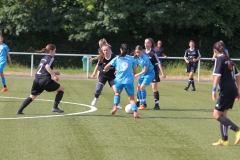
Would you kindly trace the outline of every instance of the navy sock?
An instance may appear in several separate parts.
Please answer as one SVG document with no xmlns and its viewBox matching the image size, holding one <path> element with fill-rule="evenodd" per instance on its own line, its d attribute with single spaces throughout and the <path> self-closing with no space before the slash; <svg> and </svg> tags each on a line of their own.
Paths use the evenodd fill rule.
<svg viewBox="0 0 240 160">
<path fill-rule="evenodd" d="M 239 131 L 239 127 L 237 126 L 226 117 L 221 115 L 221 117 L 220 115 L 218 119 L 217 119 L 220 123 L 224 125 L 228 128 L 229 128 L 234 131 L 236 132 Z"/>
<path fill-rule="evenodd" d="M 22 112 L 24 109 L 25 108 L 33 101 L 29 96 L 23 103 L 19 109 L 18 112 Z"/>
<path fill-rule="evenodd" d="M 228 129 L 225 125 L 221 124 L 220 123 L 220 128 L 222 139 L 223 140 L 225 141 L 228 140 Z"/>
</svg>

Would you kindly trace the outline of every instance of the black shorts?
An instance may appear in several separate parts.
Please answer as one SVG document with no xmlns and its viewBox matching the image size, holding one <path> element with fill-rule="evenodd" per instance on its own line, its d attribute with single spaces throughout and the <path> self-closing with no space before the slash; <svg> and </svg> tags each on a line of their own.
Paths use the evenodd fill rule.
<svg viewBox="0 0 240 160">
<path fill-rule="evenodd" d="M 51 79 L 41 78 L 35 78 L 33 82 L 32 88 L 31 90 L 31 94 L 34 95 L 39 95 L 45 90 L 49 92 L 54 91 L 56 91 L 60 86 L 61 85 Z"/>
<path fill-rule="evenodd" d="M 227 97 L 220 95 L 215 106 L 215 109 L 219 111 L 223 111 L 222 112 L 225 110 L 232 109 L 235 99 L 235 97 L 233 96 L 229 97 L 229 96 Z"/>
<path fill-rule="evenodd" d="M 108 83 L 111 88 L 114 84 L 115 86 L 114 78 L 105 77 L 99 76 L 98 81 L 99 82 L 105 85 L 108 80 Z"/>
<path fill-rule="evenodd" d="M 195 74 L 197 67 L 197 63 L 195 62 L 189 62 L 191 63 L 187 63 L 186 66 L 186 71 L 187 73 L 192 72 L 194 72 Z"/>
<path fill-rule="evenodd" d="M 157 75 L 155 72 L 155 75 L 151 83 L 155 83 L 160 82 L 160 78 L 158 73 Z"/>
</svg>

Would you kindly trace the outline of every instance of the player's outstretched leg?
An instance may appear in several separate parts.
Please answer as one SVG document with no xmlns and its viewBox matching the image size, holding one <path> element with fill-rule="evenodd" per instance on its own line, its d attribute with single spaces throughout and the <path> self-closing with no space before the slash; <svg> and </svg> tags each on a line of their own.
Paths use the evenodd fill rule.
<svg viewBox="0 0 240 160">
<path fill-rule="evenodd" d="M 28 97 L 23 103 L 19 109 L 16 113 L 17 114 L 25 114 L 23 112 L 24 108 L 25 108 L 33 101 L 32 98 Z"/>
<path fill-rule="evenodd" d="M 54 105 L 52 109 L 53 112 L 63 113 L 64 111 L 58 108 L 58 104 L 59 104 L 63 96 L 64 92 L 62 91 L 58 91 L 57 96 L 56 94 Z"/>
</svg>

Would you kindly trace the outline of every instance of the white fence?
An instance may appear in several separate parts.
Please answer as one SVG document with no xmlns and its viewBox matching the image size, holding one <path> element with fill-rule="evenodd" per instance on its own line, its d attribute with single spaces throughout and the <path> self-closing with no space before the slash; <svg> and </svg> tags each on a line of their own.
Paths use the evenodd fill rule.
<svg viewBox="0 0 240 160">
<path fill-rule="evenodd" d="M 89 63 L 90 57 L 93 57 L 98 55 L 82 54 L 70 54 L 60 53 L 56 53 L 55 56 L 74 56 L 81 57 L 85 56 L 87 57 L 86 72 L 86 78 L 89 78 Z M 33 76 L 34 61 L 34 57 L 35 55 L 38 56 L 43 56 L 43 54 L 35 53 L 19 52 L 10 52 L 11 55 L 27 55 L 31 56 L 31 71 L 30 76 Z M 212 58 L 203 58 L 203 57 L 199 60 L 198 67 L 198 80 L 199 82 L 200 78 L 201 60 L 211 60 L 212 62 Z M 185 59 L 182 57 L 170 57 L 166 58 L 160 57 L 158 58 L 163 58 L 164 60 L 173 59 Z M 232 59 L 230 60 L 236 61 L 240 61 L 240 59 Z"/>
</svg>

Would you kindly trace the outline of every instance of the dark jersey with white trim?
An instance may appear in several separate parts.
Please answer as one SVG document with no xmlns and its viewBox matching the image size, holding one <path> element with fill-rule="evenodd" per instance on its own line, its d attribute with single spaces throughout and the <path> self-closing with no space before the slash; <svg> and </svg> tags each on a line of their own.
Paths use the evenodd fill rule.
<svg viewBox="0 0 240 160">
<path fill-rule="evenodd" d="M 237 94 L 238 92 L 235 83 L 234 78 L 232 74 L 235 76 L 239 75 L 238 71 L 237 71 L 236 67 L 233 67 L 234 71 L 230 71 L 228 67 L 228 63 L 229 59 L 227 60 L 223 54 L 222 55 L 216 58 L 214 66 L 213 75 L 217 76 L 221 76 L 219 84 L 222 92 L 226 93 L 230 95 Z"/>
<path fill-rule="evenodd" d="M 190 50 L 190 48 L 186 50 L 184 56 L 185 57 L 187 58 L 190 63 L 194 63 L 193 60 L 194 59 L 199 58 L 197 57 L 201 57 L 200 51 L 196 48 L 195 48 L 192 50 Z"/>
<path fill-rule="evenodd" d="M 114 75 L 115 71 L 115 67 L 111 66 L 110 67 L 108 71 L 107 72 L 103 72 L 104 67 L 113 59 L 116 57 L 114 54 L 110 54 L 111 57 L 108 59 L 107 59 L 104 57 L 103 61 L 99 62 L 101 61 L 98 61 L 99 71 L 100 71 L 99 76 L 110 78 L 115 78 L 115 73 Z"/>
<path fill-rule="evenodd" d="M 35 76 L 37 78 L 43 77 L 43 78 L 45 77 L 51 79 L 51 75 L 46 69 L 46 65 L 49 65 L 51 69 L 53 69 L 53 65 L 54 59 L 51 55 L 48 54 L 44 56 L 41 60 L 37 68 L 37 70 Z"/>
<path fill-rule="evenodd" d="M 159 70 L 158 64 L 161 64 L 161 62 L 160 62 L 158 57 L 154 50 L 152 49 L 151 48 L 150 52 L 146 53 L 146 51 L 145 49 L 143 53 L 145 53 L 149 58 L 151 62 L 154 67 L 155 74 L 158 74 Z"/>
</svg>

